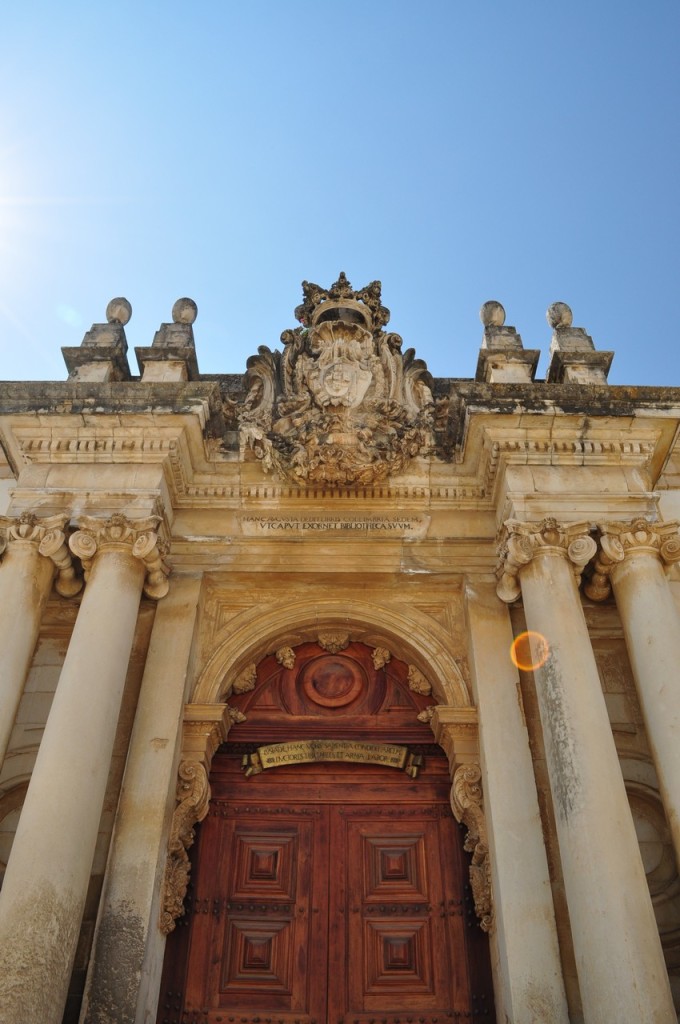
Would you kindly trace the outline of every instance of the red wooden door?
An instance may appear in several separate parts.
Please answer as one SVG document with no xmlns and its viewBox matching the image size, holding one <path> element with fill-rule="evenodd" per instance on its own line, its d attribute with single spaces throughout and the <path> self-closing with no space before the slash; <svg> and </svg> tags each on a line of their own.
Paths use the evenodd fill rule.
<svg viewBox="0 0 680 1024">
<path fill-rule="evenodd" d="M 443 1024 L 450 1019 L 490 1024 L 494 1017 L 487 940 L 479 928 L 469 896 L 467 859 L 462 848 L 462 834 L 451 813 L 448 761 L 417 714 L 432 700 L 409 689 L 407 666 L 395 659 L 376 669 L 372 649 L 355 642 L 334 655 L 309 642 L 296 648 L 293 668 L 284 668 L 273 655 L 260 662 L 255 690 L 231 699 L 248 717 L 212 761 L 210 808 L 192 852 L 192 897 L 167 946 L 157 1024 Z M 246 779 L 240 771 L 240 753 L 262 743 L 310 737 L 405 743 L 425 753 L 425 768 L 415 780 L 396 770 L 374 765 L 332 763 L 281 766 Z"/>
<path fill-rule="evenodd" d="M 493 1017 L 487 962 L 478 953 L 481 936 L 467 898 L 467 870 L 461 834 L 449 808 L 446 758 L 429 759 L 422 777 L 414 781 L 391 769 L 358 765 L 304 765 L 272 771 L 248 780 L 238 777 L 238 758 L 220 755 L 214 776 L 215 799 L 201 827 L 185 964 L 166 970 L 159 1021 L 199 1024 L 394 1024 L 397 1020 L 433 1024 L 452 1018 L 490 1023 Z M 185 974 L 184 991 L 173 1015 L 167 993 L 177 986 L 179 973 Z"/>
</svg>

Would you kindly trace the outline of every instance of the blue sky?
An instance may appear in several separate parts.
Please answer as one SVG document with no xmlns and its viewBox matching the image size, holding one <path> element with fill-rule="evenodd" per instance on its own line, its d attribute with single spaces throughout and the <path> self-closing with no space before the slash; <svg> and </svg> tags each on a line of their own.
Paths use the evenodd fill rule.
<svg viewBox="0 0 680 1024">
<path fill-rule="evenodd" d="M 65 379 L 60 345 L 77 345 L 114 295 L 126 295 L 134 309 L 127 333 L 129 347 L 149 345 L 176 298 L 187 294 L 199 304 L 195 335 L 201 372 L 241 372 L 258 345 L 276 346 L 282 329 L 292 326 L 302 278 L 329 285 L 343 269 L 356 288 L 380 278 L 391 324 L 437 376 L 473 377 L 481 338 L 478 307 L 490 297 L 501 301 L 527 347 L 542 349 L 539 377 L 545 373 L 550 335 L 544 312 L 551 301 L 567 301 L 598 347 L 616 351 L 610 383 L 680 385 L 675 316 L 679 261 L 680 7 L 676 0 L 572 0 L 568 3 L 511 0 L 373 0 L 250 0 L 246 2 L 25 2 L 3 12 L 3 58 L 0 68 L 0 379 Z"/>
</svg>

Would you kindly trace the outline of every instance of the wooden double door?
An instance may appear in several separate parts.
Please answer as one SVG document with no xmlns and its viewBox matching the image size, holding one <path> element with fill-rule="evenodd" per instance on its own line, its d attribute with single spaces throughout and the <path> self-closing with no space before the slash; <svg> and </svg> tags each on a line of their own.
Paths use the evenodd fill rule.
<svg viewBox="0 0 680 1024">
<path fill-rule="evenodd" d="M 446 758 L 427 759 L 423 776 L 415 781 L 392 769 L 360 765 L 303 765 L 277 769 L 248 780 L 239 777 L 238 757 L 218 755 L 212 769 L 213 799 L 196 848 L 191 913 L 166 967 L 159 1020 L 190 1024 L 320 1024 L 443 1024 L 450 1018 L 491 1023 L 493 1011 L 485 936 L 479 930 L 467 892 L 467 867 L 460 830 L 450 813 Z"/>
</svg>

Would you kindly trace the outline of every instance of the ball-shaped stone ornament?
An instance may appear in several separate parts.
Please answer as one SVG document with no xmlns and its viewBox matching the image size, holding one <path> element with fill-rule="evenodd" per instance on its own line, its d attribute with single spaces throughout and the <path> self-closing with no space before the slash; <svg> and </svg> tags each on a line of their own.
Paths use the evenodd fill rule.
<svg viewBox="0 0 680 1024">
<path fill-rule="evenodd" d="M 556 302 L 550 305 L 546 313 L 546 317 L 549 324 L 553 329 L 566 328 L 571 327 L 573 320 L 573 316 L 571 308 L 565 302 Z"/>
<path fill-rule="evenodd" d="M 173 304 L 172 313 L 173 322 L 178 324 L 191 325 L 195 322 L 198 312 L 196 303 L 190 298 L 184 297 L 179 299 Z"/>
<path fill-rule="evenodd" d="M 127 299 L 123 297 L 112 298 L 106 308 L 106 314 L 107 322 L 113 324 L 126 325 L 129 321 L 132 314 L 132 309 L 131 305 Z"/>
<path fill-rule="evenodd" d="M 481 321 L 485 327 L 496 326 L 504 326 L 506 314 L 504 308 L 500 302 L 493 300 L 489 300 L 483 304 L 480 310 L 480 317 Z"/>
</svg>

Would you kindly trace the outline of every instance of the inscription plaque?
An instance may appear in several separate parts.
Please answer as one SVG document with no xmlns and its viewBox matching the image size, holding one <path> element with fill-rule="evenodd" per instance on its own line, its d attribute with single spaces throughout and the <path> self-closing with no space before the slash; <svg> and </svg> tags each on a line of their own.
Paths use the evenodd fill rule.
<svg viewBox="0 0 680 1024">
<path fill-rule="evenodd" d="M 247 776 L 258 774 L 267 769 L 295 764 L 315 762 L 356 762 L 368 764 L 378 764 L 403 770 L 412 778 L 416 778 L 423 763 L 423 756 L 411 754 L 407 747 L 394 744 L 373 743 L 365 741 L 312 739 L 293 741 L 263 746 L 253 753 L 244 755 L 242 762 L 242 769 Z"/>
</svg>

